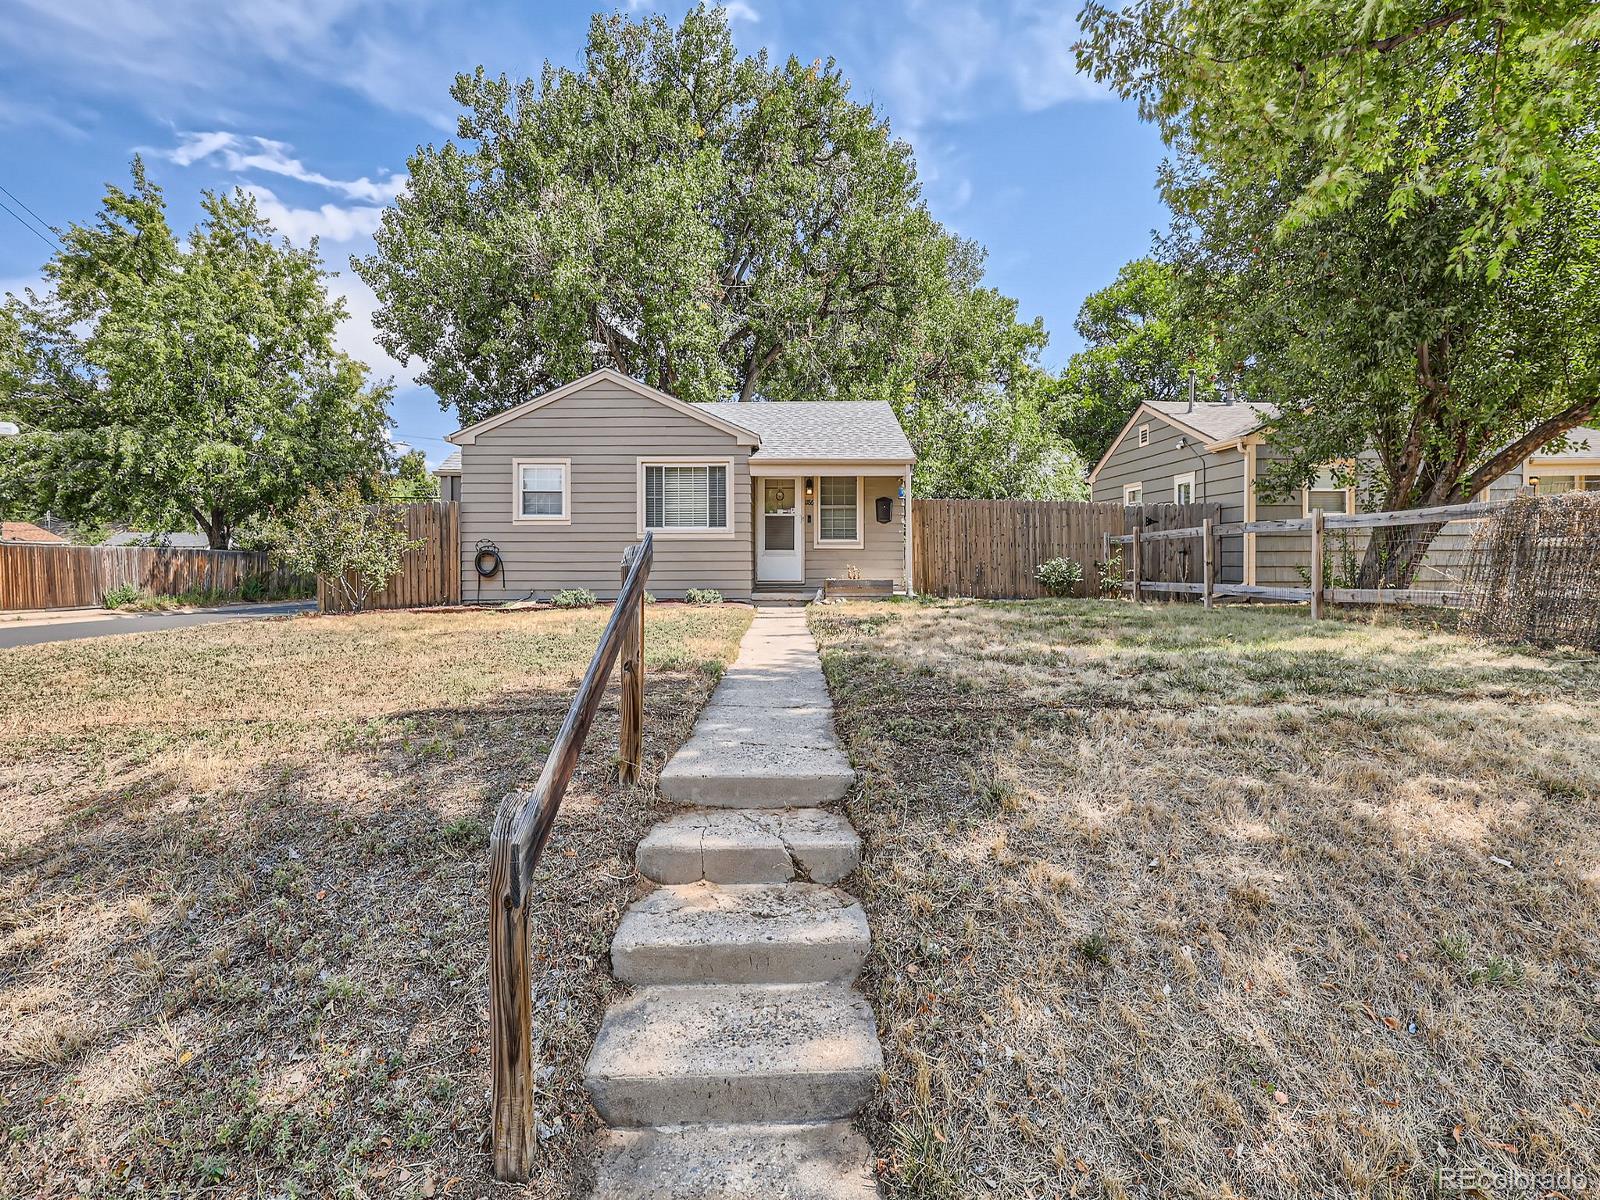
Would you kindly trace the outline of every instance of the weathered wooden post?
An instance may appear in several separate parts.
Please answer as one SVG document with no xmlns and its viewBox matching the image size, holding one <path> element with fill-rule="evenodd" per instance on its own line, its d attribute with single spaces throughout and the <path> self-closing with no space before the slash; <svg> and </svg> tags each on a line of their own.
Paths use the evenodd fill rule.
<svg viewBox="0 0 1600 1200">
<path fill-rule="evenodd" d="M 491 1125 L 494 1176 L 497 1180 L 519 1182 L 529 1179 L 536 1142 L 534 1111 L 534 1075 L 531 1019 L 530 930 L 526 891 L 513 876 L 522 869 L 513 839 L 513 825 L 520 806 L 516 793 L 502 802 L 491 833 L 491 861 L 488 891 L 490 935 L 489 988 L 492 1095 Z"/>
<path fill-rule="evenodd" d="M 1097 582 L 1096 589 L 1097 594 L 1103 594 L 1104 581 L 1109 571 L 1111 559 L 1111 533 L 1107 530 L 1102 530 L 1102 551 L 1100 560 L 1101 570 L 1101 579 Z"/>
<path fill-rule="evenodd" d="M 1137 521 L 1131 535 L 1130 555 L 1132 562 L 1133 577 L 1132 582 L 1132 599 L 1137 603 L 1142 602 L 1143 595 L 1142 584 L 1142 536 L 1141 531 L 1142 515 Z"/>
<path fill-rule="evenodd" d="M 1214 522 L 1208 517 L 1202 519 L 1203 601 L 1203 607 L 1210 610 L 1213 606 L 1213 590 L 1215 579 L 1215 564 L 1212 528 Z"/>
<path fill-rule="evenodd" d="M 1322 619 L 1323 614 L 1324 566 L 1324 513 L 1321 508 L 1311 510 L 1311 555 L 1310 576 L 1311 598 L 1311 616 L 1314 621 Z"/>
<path fill-rule="evenodd" d="M 644 699 L 644 604 L 642 591 L 630 607 L 621 647 L 620 674 L 620 734 L 619 779 L 624 784 L 637 784 L 640 768 Z M 621 565 L 621 580 L 625 584 L 638 548 L 630 546 L 623 553 Z"/>
</svg>

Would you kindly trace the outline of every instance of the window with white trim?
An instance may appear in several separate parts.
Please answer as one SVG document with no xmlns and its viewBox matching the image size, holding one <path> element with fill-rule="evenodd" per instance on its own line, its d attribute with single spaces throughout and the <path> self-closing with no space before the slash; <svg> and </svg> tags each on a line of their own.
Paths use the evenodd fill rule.
<svg viewBox="0 0 1600 1200">
<path fill-rule="evenodd" d="M 570 460 L 534 461 L 517 459 L 513 464 L 514 483 L 513 522 L 566 523 L 570 522 Z"/>
<path fill-rule="evenodd" d="M 1329 464 L 1319 469 L 1304 491 L 1304 512 L 1308 517 L 1313 510 L 1319 509 L 1325 513 L 1345 514 L 1352 511 L 1353 488 L 1348 482 L 1348 467 L 1343 464 Z"/>
<path fill-rule="evenodd" d="M 1148 446 L 1150 442 L 1151 432 L 1151 426 L 1148 424 L 1143 424 L 1138 427 L 1138 446 L 1143 447 Z"/>
<path fill-rule="evenodd" d="M 860 501 L 860 478 L 856 476 L 823 476 L 818 478 L 817 499 L 817 542 L 819 546 L 834 545 L 858 546 L 861 540 Z"/>
<path fill-rule="evenodd" d="M 728 466 L 722 463 L 646 463 L 642 465 L 644 497 L 644 527 L 648 530 L 668 532 L 698 530 L 721 532 L 728 530 Z"/>
<path fill-rule="evenodd" d="M 1123 485 L 1123 504 L 1128 505 L 1142 504 L 1142 482 Z"/>
<path fill-rule="evenodd" d="M 1187 504 L 1194 503 L 1196 475 L 1195 471 L 1174 476 L 1173 495 L 1174 503 Z"/>
</svg>

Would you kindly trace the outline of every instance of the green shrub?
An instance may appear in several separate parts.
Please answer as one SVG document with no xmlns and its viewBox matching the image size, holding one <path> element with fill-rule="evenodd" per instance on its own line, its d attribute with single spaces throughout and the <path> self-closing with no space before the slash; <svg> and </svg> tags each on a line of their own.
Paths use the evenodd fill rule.
<svg viewBox="0 0 1600 1200">
<path fill-rule="evenodd" d="M 1102 596 L 1113 596 L 1121 594 L 1125 577 L 1125 571 L 1120 548 L 1113 550 L 1109 558 L 1099 564 L 1099 588 Z"/>
<path fill-rule="evenodd" d="M 1035 578 L 1051 595 L 1060 596 L 1067 595 L 1083 578 L 1083 568 L 1077 561 L 1061 557 L 1057 557 L 1036 565 Z"/>
<path fill-rule="evenodd" d="M 579 588 L 570 588 L 560 590 L 553 595 L 551 601 L 552 605 L 558 608 L 569 609 L 586 608 L 592 606 L 596 603 L 596 596 L 591 590 Z"/>
<path fill-rule="evenodd" d="M 141 598 L 142 594 L 141 589 L 131 584 L 126 583 L 118 585 L 107 590 L 103 603 L 106 609 L 118 609 L 133 604 Z"/>
<path fill-rule="evenodd" d="M 722 593 L 714 589 L 690 588 L 685 591 L 684 596 L 685 601 L 690 604 L 703 606 L 720 605 L 723 601 Z"/>
</svg>

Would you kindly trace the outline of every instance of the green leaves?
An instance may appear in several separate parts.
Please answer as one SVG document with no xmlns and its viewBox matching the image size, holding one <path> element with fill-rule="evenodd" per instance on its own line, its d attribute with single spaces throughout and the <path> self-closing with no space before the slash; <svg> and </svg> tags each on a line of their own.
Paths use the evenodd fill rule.
<svg viewBox="0 0 1600 1200">
<path fill-rule="evenodd" d="M 298 499 L 308 486 L 375 472 L 383 465 L 388 385 L 367 386 L 365 368 L 333 348 L 342 304 L 329 298 L 316 250 L 297 250 L 276 239 L 245 193 L 204 195 L 202 220 L 182 246 L 167 224 L 162 196 L 135 159 L 131 192 L 110 185 L 95 225 L 69 228 L 61 251 L 44 267 L 53 292 L 7 300 L 0 326 L 0 415 L 20 424 L 22 436 L 0 440 L 0 502 L 10 508 L 96 524 L 120 521 L 158 531 L 203 529 L 214 546 L 225 546 L 240 527 Z"/>
</svg>

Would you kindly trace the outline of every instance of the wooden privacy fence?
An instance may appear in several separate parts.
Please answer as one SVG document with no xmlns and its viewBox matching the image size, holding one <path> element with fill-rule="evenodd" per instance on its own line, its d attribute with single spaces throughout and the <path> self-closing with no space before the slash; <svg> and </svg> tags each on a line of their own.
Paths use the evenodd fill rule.
<svg viewBox="0 0 1600 1200">
<path fill-rule="evenodd" d="M 123 546 L 115 547 L 56 545 L 0 544 L 0 610 L 43 609 L 100 606 L 111 589 L 128 585 L 158 595 L 238 592 L 248 580 L 259 580 L 270 595 L 308 589 L 309 581 L 272 563 L 267 553 Z"/>
<path fill-rule="evenodd" d="M 621 660 L 619 775 L 623 783 L 637 783 L 642 749 L 645 591 L 653 559 L 653 537 L 648 531 L 641 543 L 623 552 L 620 593 L 532 792 L 510 792 L 501 802 L 490 836 L 489 907 L 489 992 L 492 1087 L 491 1100 L 491 1138 L 494 1178 L 504 1181 L 526 1181 L 539 1148 L 534 1110 L 535 1070 L 532 1033 L 529 893 L 533 877 L 614 666 Z"/>
<path fill-rule="evenodd" d="M 1139 601 L 1148 595 L 1171 594 L 1199 596 L 1208 609 L 1217 599 L 1254 599 L 1310 603 L 1313 618 L 1321 618 L 1324 603 L 1460 605 L 1464 595 L 1459 587 L 1358 587 L 1329 585 L 1329 535 L 1363 531 L 1370 539 L 1374 531 L 1421 527 L 1417 541 L 1425 547 L 1450 522 L 1484 520 L 1507 506 L 1505 500 L 1378 513 L 1326 514 L 1317 509 L 1306 518 L 1222 523 L 1208 518 L 1196 526 L 1149 530 L 1135 525 L 1127 534 L 1108 538 L 1106 543 L 1126 546 L 1129 577 L 1123 586 Z M 1218 579 L 1221 539 L 1241 535 L 1247 539 L 1296 533 L 1307 537 L 1302 586 L 1222 583 Z M 1150 555 L 1153 547 L 1165 548 L 1179 542 L 1196 546 L 1201 565 L 1200 579 L 1160 578 Z"/>
<path fill-rule="evenodd" d="M 1124 528 L 1124 505 L 1114 502 L 1097 502 L 947 499 L 917 499 L 913 501 L 911 532 L 915 590 L 921 594 L 986 598 L 1033 598 L 1048 595 L 1033 575 L 1038 564 L 1057 557 L 1074 560 L 1083 567 L 1083 579 L 1072 594 L 1086 597 L 1099 591 L 1096 567 L 1105 534 L 1119 534 Z"/>
<path fill-rule="evenodd" d="M 404 519 L 407 536 L 421 543 L 402 557 L 401 570 L 367 600 L 368 609 L 396 609 L 460 603 L 461 566 L 459 546 L 459 503 L 454 501 L 416 502 L 405 506 Z M 323 612 L 343 612 L 344 604 L 339 591 L 319 579 L 317 589 L 318 609 Z"/>
</svg>

